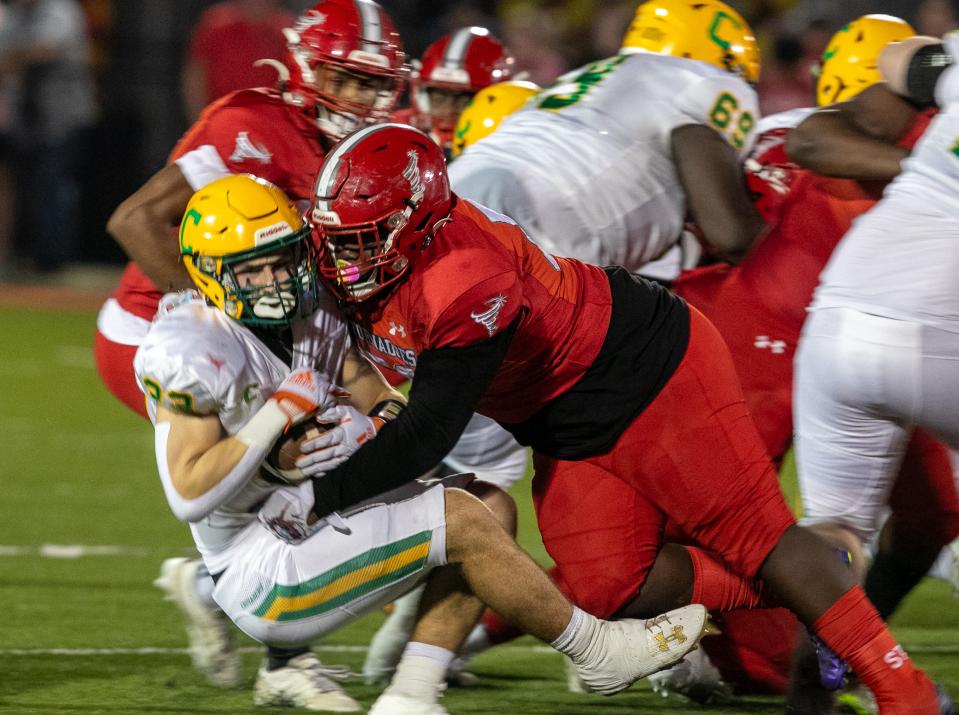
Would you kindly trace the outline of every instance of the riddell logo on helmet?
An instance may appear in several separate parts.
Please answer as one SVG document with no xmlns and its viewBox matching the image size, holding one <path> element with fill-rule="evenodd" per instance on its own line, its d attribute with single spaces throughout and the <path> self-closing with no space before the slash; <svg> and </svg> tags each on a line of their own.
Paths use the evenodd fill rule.
<svg viewBox="0 0 959 715">
<path fill-rule="evenodd" d="M 274 241 L 283 236 L 293 232 L 292 228 L 285 222 L 280 222 L 257 230 L 254 234 L 254 245 L 257 246 Z"/>
<path fill-rule="evenodd" d="M 354 50 L 349 53 L 348 59 L 358 63 L 372 65 L 380 67 L 389 67 L 389 61 L 386 57 L 382 55 L 359 50 Z"/>
<path fill-rule="evenodd" d="M 337 226 L 341 225 L 341 219 L 335 211 L 326 211 L 314 208 L 311 213 L 311 217 L 314 223 L 326 226 Z"/>
</svg>

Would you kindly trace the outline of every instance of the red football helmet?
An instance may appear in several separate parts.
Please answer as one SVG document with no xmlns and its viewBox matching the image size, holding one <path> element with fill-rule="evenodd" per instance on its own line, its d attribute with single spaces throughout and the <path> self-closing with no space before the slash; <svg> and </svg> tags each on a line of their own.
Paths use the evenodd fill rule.
<svg viewBox="0 0 959 715">
<path fill-rule="evenodd" d="M 429 245 L 436 230 L 448 221 L 452 200 L 444 156 L 438 145 L 417 129 L 403 124 L 380 124 L 357 131 L 333 147 L 323 163 L 314 187 L 310 216 L 314 229 L 314 239 L 321 255 L 320 272 L 340 298 L 351 301 L 365 300 L 401 278 L 418 255 Z"/>
<path fill-rule="evenodd" d="M 505 47 L 484 27 L 465 27 L 443 37 L 429 46 L 424 53 L 412 85 L 412 105 L 414 109 L 414 124 L 430 133 L 445 149 L 451 145 L 458 116 L 473 95 L 489 85 L 511 79 L 515 60 Z"/>
<path fill-rule="evenodd" d="M 284 30 L 288 42 L 285 64 L 288 75 L 285 82 L 284 97 L 293 104 L 316 112 L 316 123 L 322 131 L 333 139 L 338 139 L 362 126 L 387 119 L 403 89 L 408 69 L 400 38 L 391 19 L 378 3 L 371 0 L 323 0 L 301 15 L 292 28 Z M 374 97 L 370 103 L 339 95 L 328 79 L 317 71 L 322 68 L 326 73 L 331 69 L 370 84 Z"/>
</svg>

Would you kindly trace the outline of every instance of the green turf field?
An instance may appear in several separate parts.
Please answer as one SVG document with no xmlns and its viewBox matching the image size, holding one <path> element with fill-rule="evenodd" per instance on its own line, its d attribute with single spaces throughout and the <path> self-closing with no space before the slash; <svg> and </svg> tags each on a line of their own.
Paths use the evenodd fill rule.
<svg viewBox="0 0 959 715">
<path fill-rule="evenodd" d="M 221 691 L 209 686 L 190 667 L 179 617 L 151 584 L 164 557 L 191 553 L 190 533 L 168 511 L 153 464 L 151 428 L 115 402 L 98 381 L 90 352 L 95 316 L 1 309 L 0 412 L 2 515 L 0 522 L 0 601 L 11 607 L 0 626 L 0 711 L 15 713 L 222 713 L 263 712 L 252 707 L 251 690 L 259 655 L 252 642 L 245 640 L 247 685 L 239 691 Z M 525 639 L 478 658 L 474 670 L 483 678 L 480 688 L 449 691 L 444 703 L 454 713 L 534 714 L 696 712 L 699 708 L 654 697 L 642 683 L 612 699 L 566 694 L 560 657 Z M 944 583 L 929 581 L 913 596 L 894 620 L 895 631 L 917 662 L 954 693 L 959 693 L 959 606 Z M 364 646 L 383 616 L 375 614 L 325 640 L 319 650 L 326 661 L 360 668 Z M 521 543 L 539 559 L 546 558 L 531 521 L 527 485 L 514 490 L 524 516 Z M 725 713 L 781 713 L 777 700 L 758 698 L 714 711 Z M 347 686 L 366 706 L 372 703 L 377 691 L 358 682 Z M 87 556 L 49 544 L 105 548 Z"/>
</svg>

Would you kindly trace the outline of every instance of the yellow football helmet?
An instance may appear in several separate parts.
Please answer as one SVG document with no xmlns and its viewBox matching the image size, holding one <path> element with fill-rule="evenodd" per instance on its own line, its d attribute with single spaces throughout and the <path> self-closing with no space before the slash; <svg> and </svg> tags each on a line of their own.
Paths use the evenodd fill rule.
<svg viewBox="0 0 959 715">
<path fill-rule="evenodd" d="M 180 228 L 180 253 L 186 269 L 197 288 L 212 304 L 240 323 L 256 326 L 287 326 L 292 319 L 307 316 L 316 309 L 318 296 L 317 263 L 311 240 L 311 230 L 289 198 L 273 184 L 250 175 L 232 175 L 212 182 L 195 193 L 188 204 Z"/>
<path fill-rule="evenodd" d="M 759 50 L 753 31 L 743 17 L 731 7 L 718 0 L 650 0 L 640 5 L 624 38 L 621 53 L 649 52 L 704 61 L 735 74 L 750 83 L 757 83 L 760 72 Z"/>
<path fill-rule="evenodd" d="M 886 44 L 903 40 L 916 34 L 914 29 L 905 21 L 890 15 L 873 14 L 863 16 L 841 28 L 830 40 L 822 57 L 818 70 L 817 93 L 817 105 L 822 106 L 849 100 L 871 85 L 883 79 L 877 67 L 877 58 Z"/>
<path fill-rule="evenodd" d="M 542 89 L 534 83 L 526 81 L 507 81 L 491 85 L 477 92 L 460 115 L 455 130 L 451 150 L 454 157 L 459 156 L 465 148 L 488 136 L 497 128 L 504 118 L 521 108 L 532 96 Z"/>
</svg>

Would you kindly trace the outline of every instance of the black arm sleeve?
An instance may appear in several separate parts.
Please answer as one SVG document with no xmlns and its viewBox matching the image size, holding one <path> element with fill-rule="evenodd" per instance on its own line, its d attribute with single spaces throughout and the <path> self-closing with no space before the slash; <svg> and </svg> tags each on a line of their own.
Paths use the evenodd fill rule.
<svg viewBox="0 0 959 715">
<path fill-rule="evenodd" d="M 935 44 L 921 47 L 912 58 L 908 66 L 906 84 L 910 97 L 915 103 L 926 106 L 935 104 L 935 87 L 940 76 L 953 62 L 952 58 L 946 51 L 942 44 Z"/>
<path fill-rule="evenodd" d="M 400 486 L 416 478 L 438 464 L 454 446 L 474 412 L 480 398 L 495 375 L 505 356 L 519 319 L 487 341 L 466 347 L 446 348 L 424 351 L 419 357 L 407 406 L 395 420 L 383 426 L 375 439 L 364 445 L 343 464 L 324 476 L 313 480 L 315 499 L 314 513 L 321 517 Z"/>
</svg>

